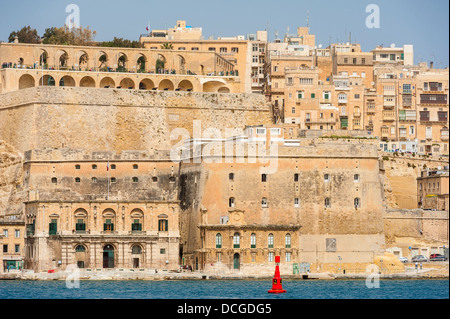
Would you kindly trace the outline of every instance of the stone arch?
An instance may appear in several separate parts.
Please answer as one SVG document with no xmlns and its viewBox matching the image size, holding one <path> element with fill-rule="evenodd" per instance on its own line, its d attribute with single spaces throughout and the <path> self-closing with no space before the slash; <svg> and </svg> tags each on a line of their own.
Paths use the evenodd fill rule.
<svg viewBox="0 0 450 319">
<path fill-rule="evenodd" d="M 178 85 L 178 89 L 182 91 L 188 91 L 188 90 L 192 91 L 193 89 L 193 83 L 188 80 L 182 80 Z"/>
<path fill-rule="evenodd" d="M 203 92 L 215 92 L 215 93 L 219 91 L 219 89 L 227 85 L 226 84 L 224 81 L 211 80 L 203 83 Z"/>
<path fill-rule="evenodd" d="M 59 82 L 59 86 L 74 87 L 76 86 L 75 80 L 70 76 L 66 75 L 61 78 Z"/>
<path fill-rule="evenodd" d="M 80 81 L 79 87 L 96 87 L 96 85 L 95 81 L 92 77 L 88 76 L 84 76 Z"/>
<path fill-rule="evenodd" d="M 167 60 L 165 56 L 161 54 L 158 54 L 155 61 L 155 69 L 156 73 L 163 73 L 163 69 L 167 68 Z"/>
<path fill-rule="evenodd" d="M 142 210 L 138 208 L 136 208 L 131 211 L 130 216 L 133 218 L 143 218 L 144 214 Z"/>
<path fill-rule="evenodd" d="M 75 257 L 76 263 L 78 268 L 84 268 L 89 267 L 89 260 L 88 249 L 85 244 L 81 243 L 76 243 L 73 248 L 73 249 L 75 253 Z"/>
<path fill-rule="evenodd" d="M 156 87 L 155 86 L 154 82 L 150 79 L 143 79 L 139 84 L 139 89 L 142 90 L 151 90 Z"/>
<path fill-rule="evenodd" d="M 19 90 L 34 87 L 35 85 L 35 81 L 34 77 L 28 74 L 25 74 L 21 76 L 19 80 Z"/>
<path fill-rule="evenodd" d="M 108 66 L 109 59 L 108 54 L 104 51 L 99 51 L 96 58 L 96 63 L 98 64 L 98 68 L 100 69 L 107 68 Z"/>
<path fill-rule="evenodd" d="M 122 88 L 127 89 L 135 89 L 135 84 L 133 80 L 129 78 L 125 78 L 121 80 L 120 85 Z"/>
<path fill-rule="evenodd" d="M 68 66 L 69 56 L 66 50 L 58 50 L 55 55 L 55 66 L 56 66 L 60 68 L 67 68 Z"/>
<path fill-rule="evenodd" d="M 54 86 L 56 85 L 56 81 L 55 80 L 52 76 L 47 74 L 40 78 L 38 85 L 41 86 Z"/>
<path fill-rule="evenodd" d="M 127 70 L 127 65 L 129 60 L 127 55 L 125 53 L 121 52 L 119 53 L 118 53 L 116 62 L 117 64 L 117 69 Z"/>
<path fill-rule="evenodd" d="M 230 93 L 230 89 L 228 87 L 224 86 L 223 86 L 219 88 L 217 92 L 220 93 Z"/>
<path fill-rule="evenodd" d="M 182 55 L 178 54 L 177 55 L 177 65 L 173 67 L 176 67 L 174 68 L 179 70 L 178 71 L 177 73 L 181 74 L 185 74 L 186 72 L 186 60 Z"/>
<path fill-rule="evenodd" d="M 43 49 L 40 50 L 39 58 L 39 62 L 38 62 L 40 66 L 47 64 L 48 64 L 48 58 L 49 56 L 47 51 Z"/>
<path fill-rule="evenodd" d="M 89 56 L 86 51 L 82 50 L 78 52 L 76 56 L 76 63 L 77 63 L 79 68 L 88 68 Z"/>
<path fill-rule="evenodd" d="M 138 53 L 135 58 L 136 64 L 136 71 L 139 72 L 145 72 L 147 68 L 148 60 L 144 53 Z"/>
<path fill-rule="evenodd" d="M 106 78 L 102 78 L 100 82 L 100 88 L 115 88 L 115 81 L 110 77 L 104 77 Z"/>
<path fill-rule="evenodd" d="M 163 79 L 159 84 L 158 89 L 161 90 L 172 91 L 174 90 L 174 86 L 172 82 L 173 81 L 171 81 L 167 79 Z"/>
</svg>

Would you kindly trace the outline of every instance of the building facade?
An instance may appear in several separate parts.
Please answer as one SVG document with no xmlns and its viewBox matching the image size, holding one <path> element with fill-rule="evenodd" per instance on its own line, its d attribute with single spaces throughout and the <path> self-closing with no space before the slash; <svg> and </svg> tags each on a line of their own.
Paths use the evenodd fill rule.
<svg viewBox="0 0 450 319">
<path fill-rule="evenodd" d="M 14 270 L 21 270 L 24 266 L 24 262 L 23 258 L 25 249 L 25 225 L 23 221 L 19 220 L 6 220 L 2 219 L 0 222 L 0 228 L 2 232 L 2 264 L 1 268 L 6 272 Z"/>
</svg>

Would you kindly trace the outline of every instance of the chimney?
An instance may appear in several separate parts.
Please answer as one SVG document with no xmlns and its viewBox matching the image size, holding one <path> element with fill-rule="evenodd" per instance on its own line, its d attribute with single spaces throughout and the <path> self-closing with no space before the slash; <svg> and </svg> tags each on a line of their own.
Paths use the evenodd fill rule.
<svg viewBox="0 0 450 319">
<path fill-rule="evenodd" d="M 433 69 L 433 63 L 434 65 L 433 61 L 430 61 L 430 69 Z"/>
<path fill-rule="evenodd" d="M 14 41 L 15 44 L 19 43 L 19 39 L 18 36 L 15 36 Z"/>
</svg>

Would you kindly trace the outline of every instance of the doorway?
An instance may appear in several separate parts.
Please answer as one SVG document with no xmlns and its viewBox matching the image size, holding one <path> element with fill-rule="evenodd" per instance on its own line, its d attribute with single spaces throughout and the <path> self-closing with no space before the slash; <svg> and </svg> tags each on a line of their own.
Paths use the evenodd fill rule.
<svg viewBox="0 0 450 319">
<path fill-rule="evenodd" d="M 104 245 L 103 256 L 103 268 L 114 268 L 114 248 L 110 245 L 106 245 L 105 247 Z"/>
<path fill-rule="evenodd" d="M 234 267 L 232 268 L 239 270 L 240 268 L 240 255 L 237 253 L 234 254 L 233 263 Z"/>
</svg>

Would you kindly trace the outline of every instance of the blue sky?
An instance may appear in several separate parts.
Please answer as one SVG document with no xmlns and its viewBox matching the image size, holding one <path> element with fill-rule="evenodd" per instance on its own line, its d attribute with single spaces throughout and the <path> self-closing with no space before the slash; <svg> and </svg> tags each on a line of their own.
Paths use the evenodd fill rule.
<svg viewBox="0 0 450 319">
<path fill-rule="evenodd" d="M 165 0 L 130 0 L 126 1 L 106 0 L 22 0 L 19 7 L 16 2 L 1 0 L 2 6 L 0 13 L 0 40 L 7 41 L 10 32 L 21 28 L 26 25 L 36 28 L 41 36 L 48 27 L 64 25 L 67 15 L 65 11 L 66 6 L 72 3 L 79 6 L 81 25 L 97 31 L 96 41 L 112 40 L 115 36 L 135 40 L 139 40 L 139 35 L 146 32 L 145 28 L 150 22 L 150 28 L 163 29 L 175 26 L 177 19 L 186 20 L 188 25 L 195 27 L 202 27 L 204 36 L 225 36 L 244 35 L 268 28 L 270 41 L 274 39 L 276 30 L 281 38 L 289 27 L 289 33 L 295 33 L 298 26 L 306 26 L 308 10 L 311 33 L 316 34 L 316 44 L 321 44 L 325 47 L 331 42 L 347 42 L 350 32 L 353 42 L 361 43 L 363 51 L 369 51 L 379 44 L 387 46 L 394 42 L 398 47 L 404 44 L 414 44 L 415 63 L 434 61 L 436 67 L 445 67 L 449 65 L 449 0 L 367 0 L 342 0 L 338 1 L 318 0 L 227 0 L 223 1 L 211 0 Z M 370 4 L 376 4 L 380 9 L 380 28 L 367 29 L 365 22 L 368 15 L 365 7 Z"/>
</svg>

